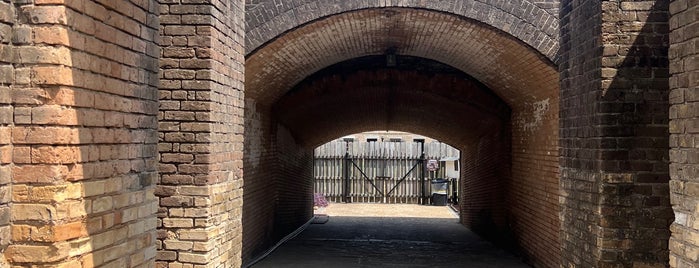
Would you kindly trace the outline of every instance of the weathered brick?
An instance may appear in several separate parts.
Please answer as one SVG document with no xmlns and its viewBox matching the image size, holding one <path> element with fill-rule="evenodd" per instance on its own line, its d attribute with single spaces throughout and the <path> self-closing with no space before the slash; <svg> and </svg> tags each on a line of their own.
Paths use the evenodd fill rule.
<svg viewBox="0 0 699 268">
<path fill-rule="evenodd" d="M 53 45 L 70 45 L 70 33 L 66 28 L 57 26 L 51 26 L 47 27 L 37 27 L 33 29 L 34 33 L 33 41 L 39 43 L 43 43 Z"/>
<path fill-rule="evenodd" d="M 41 24 L 41 23 L 54 24 L 64 24 L 64 25 L 68 23 L 66 7 L 62 6 L 24 6 L 22 10 L 23 15 L 27 17 L 32 23 Z"/>
<path fill-rule="evenodd" d="M 172 250 L 179 250 L 188 251 L 192 250 L 193 246 L 193 242 L 185 241 L 165 240 L 164 243 L 165 249 Z"/>
<path fill-rule="evenodd" d="M 43 221 L 47 222 L 49 221 L 56 220 L 56 209 L 54 206 L 47 204 L 13 204 L 13 210 L 12 219 L 16 221 L 29 220 Z"/>
<path fill-rule="evenodd" d="M 32 81 L 38 84 L 51 85 L 65 85 L 69 86 L 73 84 L 73 73 L 70 68 L 62 67 L 54 67 L 43 66 L 39 67 L 32 67 L 31 71 L 32 73 Z"/>
<path fill-rule="evenodd" d="M 170 228 L 189 228 L 193 227 L 193 221 L 192 219 L 184 218 L 163 218 L 162 221 L 163 227 Z"/>
<path fill-rule="evenodd" d="M 186 241 L 207 241 L 209 238 L 209 234 L 207 231 L 203 230 L 192 230 L 182 229 L 178 231 L 179 238 Z"/>
<path fill-rule="evenodd" d="M 68 257 L 70 246 L 66 243 L 63 243 L 46 246 L 22 245 L 10 245 L 5 252 L 7 255 L 9 260 L 16 263 L 30 263 L 38 261 L 36 260 L 41 260 L 49 262 L 54 262 Z"/>
<path fill-rule="evenodd" d="M 82 153 L 78 147 L 52 146 L 41 146 L 39 147 L 33 147 L 31 151 L 31 157 L 32 163 L 41 164 L 64 164 L 82 162 Z"/>
<path fill-rule="evenodd" d="M 67 166 L 59 165 L 44 165 L 40 166 L 36 165 L 15 165 L 13 168 L 14 177 L 13 175 L 13 182 L 18 183 L 55 183 L 60 182 L 68 176 L 70 172 Z"/>
<path fill-rule="evenodd" d="M 62 241 L 87 236 L 88 234 L 84 224 L 81 222 L 74 222 L 72 223 L 64 224 L 56 226 L 44 226 L 18 225 L 12 226 L 12 236 L 15 241 L 38 241 L 51 242 Z"/>
<path fill-rule="evenodd" d="M 194 253 L 186 253 L 182 252 L 178 254 L 178 260 L 184 263 L 202 264 L 206 264 L 211 256 L 211 254 L 209 253 L 200 254 Z"/>
<path fill-rule="evenodd" d="M 19 55 L 20 63 L 27 64 L 51 64 L 71 66 L 72 64 L 70 52 L 68 48 L 64 47 L 38 47 L 24 46 L 26 47 L 16 48 L 15 52 Z"/>
</svg>

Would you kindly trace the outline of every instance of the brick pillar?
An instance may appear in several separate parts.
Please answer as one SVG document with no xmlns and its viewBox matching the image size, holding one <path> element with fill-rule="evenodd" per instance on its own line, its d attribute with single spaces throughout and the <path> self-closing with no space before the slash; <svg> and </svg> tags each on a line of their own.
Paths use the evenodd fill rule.
<svg viewBox="0 0 699 268">
<path fill-rule="evenodd" d="M 231 0 L 211 1 L 170 1 L 160 0 L 160 18 L 161 54 L 159 131 L 160 179 L 156 191 L 160 204 L 158 215 L 158 266 L 163 267 L 237 267 L 241 265 L 242 166 L 243 144 L 243 102 L 244 24 L 243 1 Z"/>
<path fill-rule="evenodd" d="M 672 226 L 672 237 L 670 241 L 670 266 L 675 267 L 699 267 L 699 116 L 699 33 L 697 19 L 699 19 L 699 1 L 676 0 L 671 2 L 670 9 L 672 16 L 670 20 L 671 33 L 670 38 L 670 71 L 671 75 L 670 84 L 670 134 L 670 166 L 672 202 L 675 213 L 675 220 Z"/>
<path fill-rule="evenodd" d="M 10 203 L 11 201 L 10 192 L 12 152 L 11 135 L 11 128 L 13 124 L 13 109 L 11 102 L 10 90 L 14 80 L 14 67 L 8 56 L 12 45 L 12 28 L 14 25 L 14 7 L 8 0 L 0 1 L 0 253 L 4 251 L 11 241 L 10 230 Z M 0 267 L 7 266 L 4 257 L 0 256 Z"/>
<path fill-rule="evenodd" d="M 668 117 L 667 5 L 666 1 L 562 1 L 561 104 L 561 140 L 562 154 L 561 165 L 563 266 L 594 267 L 628 267 L 640 265 L 651 267 L 665 267 L 668 262 L 667 240 L 669 236 L 668 227 L 673 217 L 669 207 L 668 166 Z"/>
<path fill-rule="evenodd" d="M 11 62 L 9 85 L 12 119 L 11 135 L 2 134 L 3 144 L 11 136 L 12 147 L 11 244 L 4 253 L 10 264 L 25 267 L 147 267 L 153 265 L 155 256 L 156 199 L 153 194 L 156 171 L 157 56 L 158 48 L 154 42 L 157 36 L 157 21 L 153 15 L 157 11 L 153 1 L 24 1 L 10 1 L 12 8 L 0 7 L 0 21 L 4 20 L 6 10 L 14 10 L 11 47 L 3 47 L 0 59 Z M 0 103 L 6 103 L 7 88 L 3 88 Z M 4 150 L 2 163 L 7 163 Z"/>
</svg>

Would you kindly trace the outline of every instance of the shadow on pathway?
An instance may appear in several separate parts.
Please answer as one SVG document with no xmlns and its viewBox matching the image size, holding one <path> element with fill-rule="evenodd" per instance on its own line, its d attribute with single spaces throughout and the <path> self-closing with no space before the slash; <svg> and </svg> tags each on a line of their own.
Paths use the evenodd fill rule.
<svg viewBox="0 0 699 268">
<path fill-rule="evenodd" d="M 528 267 L 517 258 L 485 241 L 458 223 L 457 218 L 380 217 L 349 216 L 331 216 L 326 224 L 313 224 L 295 238 L 287 242 L 266 258 L 256 264 L 254 268 L 277 267 L 409 267 Z"/>
</svg>

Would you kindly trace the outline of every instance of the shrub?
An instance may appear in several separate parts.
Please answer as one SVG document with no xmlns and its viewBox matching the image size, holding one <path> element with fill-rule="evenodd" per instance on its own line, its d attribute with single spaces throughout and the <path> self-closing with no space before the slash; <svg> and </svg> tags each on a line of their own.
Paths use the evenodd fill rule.
<svg viewBox="0 0 699 268">
<path fill-rule="evenodd" d="M 324 194 L 320 193 L 315 193 L 314 196 L 314 206 L 317 207 L 326 207 L 328 206 L 328 202 L 325 197 Z"/>
</svg>

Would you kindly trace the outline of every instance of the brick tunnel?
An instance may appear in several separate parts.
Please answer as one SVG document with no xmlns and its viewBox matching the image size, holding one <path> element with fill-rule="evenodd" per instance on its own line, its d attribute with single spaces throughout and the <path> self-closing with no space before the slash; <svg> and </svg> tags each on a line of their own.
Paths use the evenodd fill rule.
<svg viewBox="0 0 699 268">
<path fill-rule="evenodd" d="M 406 131 L 437 138 L 463 151 L 461 218 L 463 224 L 495 240 L 520 247 L 532 263 L 549 266 L 559 263 L 554 253 L 558 250 L 558 108 L 558 73 L 552 60 L 545 55 L 556 47 L 534 48 L 509 34 L 479 21 L 435 11 L 404 8 L 375 8 L 342 13 L 305 24 L 283 34 L 248 54 L 246 61 L 245 136 L 255 138 L 246 141 L 244 164 L 262 172 L 246 173 L 243 212 L 243 257 L 252 256 L 304 223 L 312 216 L 312 160 L 314 147 L 343 135 L 372 130 L 391 130 Z"/>
<path fill-rule="evenodd" d="M 449 0 L 440 1 L 222 0 L 105 0 L 91 1 L 1 0 L 0 5 L 0 254 L 0 267 L 242 267 L 312 217 L 312 148 L 342 135 L 371 130 L 408 131 L 442 140 L 462 151 L 460 222 L 485 237 L 519 252 L 533 267 L 699 267 L 699 185 L 697 61 L 698 56 L 697 1 Z"/>
</svg>

